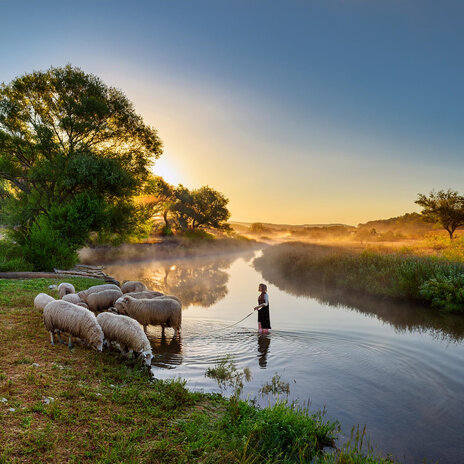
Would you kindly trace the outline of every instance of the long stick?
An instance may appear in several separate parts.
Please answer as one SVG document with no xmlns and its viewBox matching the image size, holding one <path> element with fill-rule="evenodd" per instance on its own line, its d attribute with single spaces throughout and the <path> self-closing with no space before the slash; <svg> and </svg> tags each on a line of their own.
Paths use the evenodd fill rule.
<svg viewBox="0 0 464 464">
<path fill-rule="evenodd" d="M 233 324 L 225 327 L 221 330 L 227 329 L 236 325 L 244 320 L 250 316 L 255 312 L 253 311 L 246 316 L 240 320 Z"/>
</svg>

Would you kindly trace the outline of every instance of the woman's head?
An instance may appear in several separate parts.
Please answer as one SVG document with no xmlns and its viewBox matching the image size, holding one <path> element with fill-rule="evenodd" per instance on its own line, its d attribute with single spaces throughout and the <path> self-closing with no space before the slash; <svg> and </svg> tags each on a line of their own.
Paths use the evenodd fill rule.
<svg viewBox="0 0 464 464">
<path fill-rule="evenodd" d="M 262 283 L 260 283 L 258 289 L 258 291 L 263 292 L 267 292 L 267 285 Z"/>
</svg>

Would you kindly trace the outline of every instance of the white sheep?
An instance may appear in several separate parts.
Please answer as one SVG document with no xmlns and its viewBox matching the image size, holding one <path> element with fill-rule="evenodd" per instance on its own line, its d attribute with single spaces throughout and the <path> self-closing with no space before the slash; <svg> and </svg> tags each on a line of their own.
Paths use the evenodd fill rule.
<svg viewBox="0 0 464 464">
<path fill-rule="evenodd" d="M 60 283 L 58 287 L 58 290 L 60 298 L 67 294 L 71 294 L 75 293 L 75 288 L 72 284 L 68 283 Z"/>
<path fill-rule="evenodd" d="M 52 301 L 55 301 L 55 299 L 49 295 L 44 293 L 40 293 L 35 297 L 34 302 L 34 307 L 37 309 L 43 310 L 48 303 Z"/>
<path fill-rule="evenodd" d="M 107 289 L 99 292 L 91 293 L 87 298 L 87 303 L 90 310 L 97 312 L 105 310 L 114 305 L 115 301 L 123 295 L 119 289 Z"/>
<path fill-rule="evenodd" d="M 100 292 L 104 290 L 112 289 L 115 290 L 121 290 L 119 289 L 121 288 L 114 284 L 102 284 L 98 285 L 92 286 L 85 290 L 78 292 L 79 297 L 85 302 L 87 302 L 87 299 L 90 294 Z"/>
<path fill-rule="evenodd" d="M 118 342 L 123 352 L 129 351 L 129 353 L 134 352 L 139 353 L 146 364 L 150 367 L 153 356 L 150 342 L 137 321 L 127 316 L 115 314 L 107 312 L 102 312 L 97 316 L 97 320 L 103 331 L 106 343 Z"/>
<path fill-rule="evenodd" d="M 130 296 L 136 299 L 149 299 L 156 298 L 164 295 L 163 294 L 163 293 L 157 291 L 145 290 L 147 291 L 125 293 L 126 296 Z"/>
<path fill-rule="evenodd" d="M 78 304 L 83 301 L 78 294 L 74 293 L 64 295 L 61 299 L 67 301 L 74 304 Z"/>
<path fill-rule="evenodd" d="M 176 337 L 181 328 L 182 314 L 181 305 L 176 300 L 166 298 L 144 299 L 135 299 L 129 296 L 124 295 L 115 302 L 114 308 L 116 312 L 133 318 L 142 324 L 145 332 L 148 325 L 161 325 L 163 334 L 165 327 L 172 327 L 174 330 L 174 337 Z"/>
<path fill-rule="evenodd" d="M 121 289 L 122 293 L 127 294 L 125 293 L 140 292 L 148 290 L 146 286 L 142 282 L 136 281 L 127 281 L 122 284 Z"/>
<path fill-rule="evenodd" d="M 65 332 L 69 334 L 69 339 L 68 346 L 72 348 L 71 337 L 75 336 L 88 343 L 90 346 L 98 351 L 102 351 L 103 339 L 103 332 L 94 315 L 91 311 L 82 307 L 63 300 L 55 300 L 46 305 L 43 312 L 44 325 L 50 334 L 51 344 L 54 345 L 54 340 L 53 335 L 56 331 L 60 340 L 60 333 Z"/>
<path fill-rule="evenodd" d="M 177 296 L 173 295 L 159 295 L 160 296 L 154 298 L 157 298 L 172 299 L 177 301 L 181 306 L 182 308 L 182 303 L 180 299 Z"/>
</svg>

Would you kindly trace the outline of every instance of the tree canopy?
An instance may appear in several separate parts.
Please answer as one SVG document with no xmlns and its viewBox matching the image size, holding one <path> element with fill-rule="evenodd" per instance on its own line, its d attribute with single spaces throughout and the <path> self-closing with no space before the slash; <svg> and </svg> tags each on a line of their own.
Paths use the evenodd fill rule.
<svg viewBox="0 0 464 464">
<path fill-rule="evenodd" d="M 448 191 L 441 190 L 437 192 L 431 191 L 429 195 L 418 194 L 418 199 L 414 202 L 423 208 L 421 213 L 425 221 L 441 225 L 449 234 L 451 240 L 454 233 L 457 228 L 464 225 L 464 196 L 459 195 L 458 192 L 449 189 Z"/>
<path fill-rule="evenodd" d="M 56 252 L 55 242 L 66 245 L 71 255 L 87 241 L 92 232 L 123 237 L 137 229 L 143 215 L 142 208 L 134 202 L 134 196 L 149 178 L 151 164 L 162 154 L 162 144 L 155 129 L 147 125 L 135 111 L 132 104 L 120 90 L 107 86 L 98 77 L 71 66 L 67 66 L 23 75 L 0 87 L 0 178 L 2 209 L 16 242 L 27 248 L 32 260 L 40 247 L 50 253 Z M 35 267 L 47 267 L 46 257 L 36 256 Z"/>
</svg>

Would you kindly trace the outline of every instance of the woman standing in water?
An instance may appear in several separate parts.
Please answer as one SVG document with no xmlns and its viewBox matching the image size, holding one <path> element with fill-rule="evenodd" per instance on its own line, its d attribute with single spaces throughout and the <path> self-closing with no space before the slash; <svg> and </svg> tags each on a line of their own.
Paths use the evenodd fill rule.
<svg viewBox="0 0 464 464">
<path fill-rule="evenodd" d="M 258 298 L 258 306 L 255 307 L 254 310 L 258 310 L 258 332 L 263 333 L 269 333 L 269 329 L 271 329 L 270 321 L 269 304 L 269 298 L 267 292 L 267 286 L 261 283 L 258 288 L 258 292 L 262 292 Z"/>
</svg>

